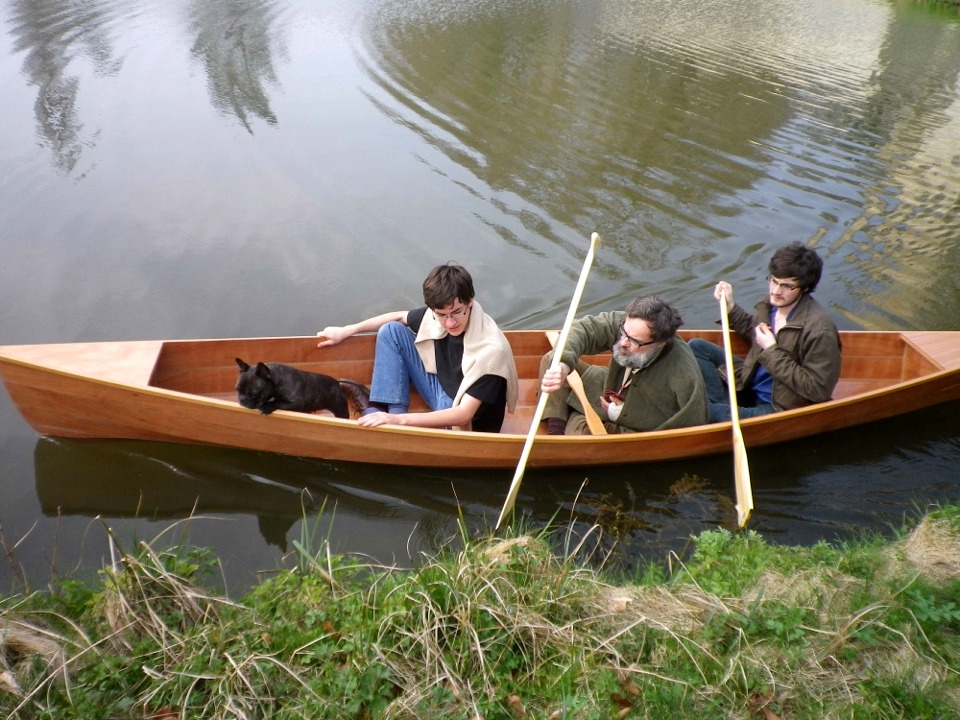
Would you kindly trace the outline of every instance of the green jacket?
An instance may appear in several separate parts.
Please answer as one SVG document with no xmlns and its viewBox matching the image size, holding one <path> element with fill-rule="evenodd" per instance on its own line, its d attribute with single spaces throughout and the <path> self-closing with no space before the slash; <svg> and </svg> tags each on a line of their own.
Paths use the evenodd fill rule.
<svg viewBox="0 0 960 720">
<path fill-rule="evenodd" d="M 606 421 L 607 431 L 621 433 L 669 429 L 708 423 L 708 407 L 704 381 L 693 353 L 681 338 L 676 337 L 665 345 L 657 359 L 649 366 L 637 372 L 630 384 L 622 394 L 625 398 L 623 408 L 617 422 Z M 562 359 L 569 368 L 575 368 L 579 358 L 584 355 L 592 355 L 610 351 L 618 339 L 619 324 L 626 316 L 626 312 L 618 311 L 585 317 L 574 323 L 568 336 Z M 600 373 L 588 373 L 583 379 L 586 392 L 598 413 L 605 419 L 599 403 L 599 395 L 606 389 L 620 390 L 626 368 L 611 360 L 605 376 Z M 571 394 L 568 404 L 582 411 L 576 398 Z"/>
<path fill-rule="evenodd" d="M 745 359 L 734 364 L 738 391 L 748 386 L 759 363 L 773 376 L 773 403 L 778 410 L 792 409 L 830 400 L 840 375 L 841 365 L 841 342 L 838 330 L 827 312 L 809 293 L 805 293 L 799 301 L 788 322 L 777 334 L 777 344 L 765 350 L 755 343 L 754 328 L 761 322 L 769 323 L 771 306 L 766 299 L 757 303 L 753 317 L 740 306 L 733 307 L 729 314 L 730 329 L 751 343 L 751 349 Z"/>
</svg>

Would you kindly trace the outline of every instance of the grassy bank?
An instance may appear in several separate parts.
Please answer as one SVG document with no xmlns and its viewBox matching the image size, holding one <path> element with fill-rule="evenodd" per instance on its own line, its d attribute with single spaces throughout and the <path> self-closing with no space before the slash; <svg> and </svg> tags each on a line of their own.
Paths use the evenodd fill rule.
<svg viewBox="0 0 960 720">
<path fill-rule="evenodd" d="M 457 549 L 427 559 L 416 569 L 385 568 L 330 554 L 324 541 L 297 542 L 296 567 L 279 572 L 237 601 L 213 591 L 216 563 L 207 553 L 180 547 L 159 551 L 163 539 L 123 551 L 93 586 L 68 581 L 49 592 L 7 597 L 0 604 L 0 713 L 11 718 L 443 718 L 871 718 L 955 718 L 960 709 L 960 508 L 934 510 L 892 540 L 868 539 L 842 546 L 775 547 L 753 533 L 704 532 L 687 562 L 672 557 L 668 571 L 653 569 L 636 582 L 612 581 L 582 561 L 571 537 L 568 557 L 556 556 L 543 536 L 517 534 L 506 538 L 460 539 Z"/>
</svg>

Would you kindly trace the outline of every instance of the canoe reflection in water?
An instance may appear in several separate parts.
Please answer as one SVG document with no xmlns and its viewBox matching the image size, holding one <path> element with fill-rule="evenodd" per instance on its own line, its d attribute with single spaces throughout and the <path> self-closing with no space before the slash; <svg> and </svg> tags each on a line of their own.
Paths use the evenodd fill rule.
<svg viewBox="0 0 960 720">
<path fill-rule="evenodd" d="M 379 561 L 408 563 L 423 550 L 435 550 L 461 535 L 458 526 L 461 516 L 471 534 L 483 534 L 494 526 L 509 479 L 502 471 L 389 468 L 214 447 L 131 440 L 82 440 L 40 437 L 35 448 L 36 491 L 44 514 L 174 521 L 194 515 L 254 515 L 264 540 L 286 553 L 291 537 L 299 537 L 298 524 L 323 512 L 332 519 L 335 551 L 370 554 Z M 716 484 L 702 477 L 715 463 L 687 461 L 618 468 L 529 471 L 517 505 L 530 529 L 552 522 L 578 536 L 597 524 L 603 527 L 592 544 L 634 553 L 634 542 L 655 542 L 659 549 L 685 542 L 691 533 L 723 523 L 732 527 L 735 517 L 724 474 Z"/>
<path fill-rule="evenodd" d="M 459 537 L 460 516 L 474 538 L 492 529 L 510 479 L 505 471 L 392 468 L 214 447 L 131 440 L 67 440 L 42 437 L 34 448 L 37 492 L 44 514 L 174 521 L 192 515 L 255 516 L 264 541 L 284 553 L 306 519 L 309 524 L 322 512 L 326 519 L 318 536 L 329 536 L 333 553 L 362 553 L 379 562 L 410 566 L 425 552 L 431 552 Z M 887 532 L 927 504 L 960 499 L 960 475 L 955 470 L 960 451 L 960 403 L 951 402 L 898 418 L 823 435 L 813 444 L 809 439 L 750 451 L 756 509 L 749 525 L 771 542 L 802 545 L 853 537 L 866 530 Z M 691 535 L 718 527 L 736 528 L 730 459 L 702 458 L 597 468 L 528 470 L 516 504 L 526 526 L 535 529 L 551 523 L 579 539 L 596 524 L 594 548 L 614 552 L 611 561 L 623 569 L 635 568 L 641 561 L 665 562 L 671 552 L 683 555 Z M 238 552 L 229 522 L 211 528 L 218 553 Z M 566 538 L 558 535 L 557 545 L 562 551 Z M 250 573 L 271 568 L 248 567 Z"/>
</svg>

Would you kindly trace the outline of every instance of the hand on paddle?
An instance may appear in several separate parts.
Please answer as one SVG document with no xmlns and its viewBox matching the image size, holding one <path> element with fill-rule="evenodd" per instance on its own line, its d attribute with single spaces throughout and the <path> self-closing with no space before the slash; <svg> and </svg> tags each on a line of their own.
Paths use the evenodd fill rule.
<svg viewBox="0 0 960 720">
<path fill-rule="evenodd" d="M 570 372 L 570 368 L 566 364 L 561 362 L 556 368 L 549 368 L 545 371 L 541 381 L 541 391 L 548 394 L 560 390 Z"/>
<path fill-rule="evenodd" d="M 761 348 L 765 350 L 776 344 L 776 335 L 767 323 L 761 323 L 755 327 L 755 341 Z M 719 281 L 715 287 L 714 294 L 715 298 L 719 301 L 722 295 L 726 295 L 727 308 L 733 308 L 735 304 L 732 285 L 724 281 Z"/>
<path fill-rule="evenodd" d="M 735 304 L 732 285 L 725 281 L 720 281 L 715 285 L 714 295 L 715 299 L 719 301 L 722 295 L 726 295 L 727 304 L 731 309 Z"/>
</svg>

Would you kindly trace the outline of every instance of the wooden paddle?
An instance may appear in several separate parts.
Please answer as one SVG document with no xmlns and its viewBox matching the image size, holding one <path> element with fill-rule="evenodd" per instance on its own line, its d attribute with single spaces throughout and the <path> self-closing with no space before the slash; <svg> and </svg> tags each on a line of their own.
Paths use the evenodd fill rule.
<svg viewBox="0 0 960 720">
<path fill-rule="evenodd" d="M 738 526 L 741 528 L 745 526 L 753 507 L 753 501 L 748 460 L 740 426 L 736 390 L 734 367 L 729 335 L 728 307 L 725 293 L 721 292 L 720 301 L 726 367 L 728 380 L 727 384 L 731 414 L 733 441 L 735 485 L 737 500 Z"/>
<path fill-rule="evenodd" d="M 584 413 L 591 435 L 602 435 L 606 434 L 606 429 L 602 420 L 588 400 L 586 394 L 581 377 L 576 369 L 572 369 L 566 379 L 568 384 L 582 404 L 584 409 Z M 559 334 L 555 331 L 548 331 L 546 334 L 551 346 L 555 346 Z"/>
<path fill-rule="evenodd" d="M 541 393 L 512 482 L 496 525 L 497 530 L 505 519 L 512 512 L 522 479 L 525 468 L 545 407 L 548 393 Z M 591 236 L 591 243 L 584 262 L 583 268 L 556 345 L 552 362 L 550 368 L 554 369 L 558 366 L 582 295 L 592 262 L 595 250 L 600 241 L 600 237 L 595 231 Z"/>
</svg>

